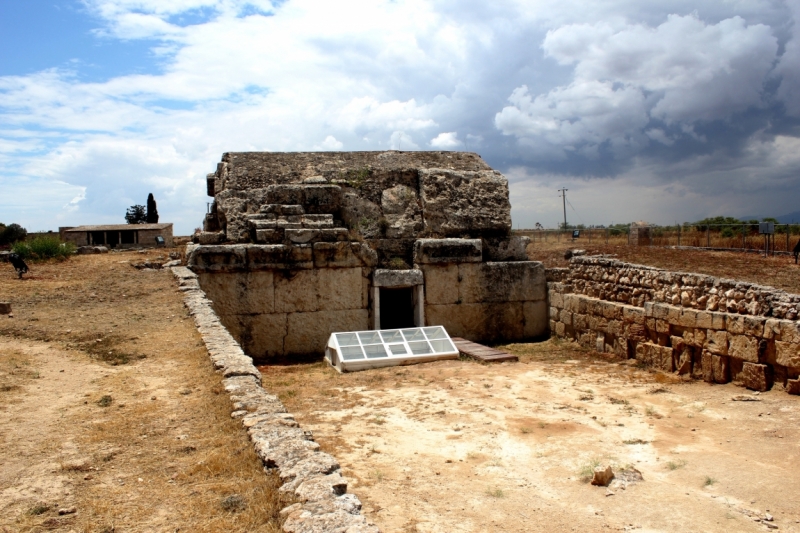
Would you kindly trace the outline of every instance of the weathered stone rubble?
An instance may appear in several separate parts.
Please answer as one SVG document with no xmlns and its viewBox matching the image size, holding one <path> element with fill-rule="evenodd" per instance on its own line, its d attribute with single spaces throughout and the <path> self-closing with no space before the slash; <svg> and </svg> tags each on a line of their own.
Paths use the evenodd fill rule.
<svg viewBox="0 0 800 533">
<path fill-rule="evenodd" d="M 641 307 L 645 302 L 661 302 L 692 309 L 781 318 L 797 320 L 800 307 L 800 295 L 789 294 L 784 291 L 739 281 L 691 273 L 673 272 L 651 267 L 623 263 L 609 258 L 587 257 L 576 257 L 571 262 L 569 276 L 574 293 L 611 301 L 622 302 Z"/>
<path fill-rule="evenodd" d="M 302 429 L 276 396 L 270 394 L 261 387 L 261 374 L 234 339 L 222 325 L 198 283 L 197 275 L 184 267 L 174 267 L 172 270 L 184 295 L 186 306 L 193 317 L 215 367 L 222 374 L 222 383 L 232 402 L 232 416 L 240 418 L 265 469 L 276 469 L 284 483 L 280 490 L 291 494 L 299 501 L 280 511 L 285 518 L 283 530 L 290 533 L 336 532 L 341 533 L 379 533 L 379 529 L 360 515 L 361 503 L 355 495 L 347 493 L 347 481 L 342 477 L 339 463 L 329 454 L 321 452 L 311 433 Z"/>
<path fill-rule="evenodd" d="M 197 244 L 211 245 L 226 242 L 276 244 L 336 243 L 355 240 L 364 241 L 375 251 L 384 266 L 393 259 L 411 263 L 414 240 L 421 237 L 467 237 L 485 239 L 491 260 L 526 260 L 524 247 L 528 242 L 510 238 L 511 222 L 507 179 L 489 167 L 477 154 L 454 152 L 388 152 L 295 153 L 225 153 L 215 172 L 207 177 L 208 194 L 215 199 L 201 234 L 196 237 Z"/>
<path fill-rule="evenodd" d="M 766 391 L 775 384 L 797 394 L 800 380 L 800 325 L 796 319 L 800 297 L 772 288 L 696 274 L 679 273 L 597 257 L 576 257 L 571 260 L 569 269 L 551 269 L 547 270 L 550 329 L 552 334 L 576 340 L 586 347 L 628 358 L 635 358 L 649 366 L 715 383 L 734 382 L 755 390 Z"/>
</svg>

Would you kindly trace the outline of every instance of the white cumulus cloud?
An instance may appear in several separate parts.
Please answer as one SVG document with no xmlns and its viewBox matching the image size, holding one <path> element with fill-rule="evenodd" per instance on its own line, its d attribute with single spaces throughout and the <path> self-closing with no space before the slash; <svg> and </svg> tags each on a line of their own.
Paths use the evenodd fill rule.
<svg viewBox="0 0 800 533">
<path fill-rule="evenodd" d="M 463 143 L 457 137 L 457 132 L 442 132 L 430 141 L 431 147 L 446 150 L 452 150 L 463 146 Z"/>
</svg>

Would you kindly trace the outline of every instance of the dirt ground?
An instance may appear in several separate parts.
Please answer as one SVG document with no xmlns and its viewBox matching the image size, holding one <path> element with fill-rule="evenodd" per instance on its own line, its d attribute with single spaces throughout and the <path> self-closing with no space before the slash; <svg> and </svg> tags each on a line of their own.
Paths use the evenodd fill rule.
<svg viewBox="0 0 800 533">
<path fill-rule="evenodd" d="M 13 318 L 0 314 L 0 532 L 74 531 L 78 532 L 279 531 L 277 479 L 265 475 L 240 424 L 230 418 L 230 404 L 211 365 L 169 270 L 137 271 L 129 263 L 166 254 L 160 251 L 143 254 L 133 252 L 74 257 L 63 263 L 31 264 L 31 273 L 20 281 L 9 264 L 0 263 L 0 301 L 12 301 Z"/>
<path fill-rule="evenodd" d="M 776 391 L 756 395 L 736 386 L 677 381 L 673 376 L 651 372 L 580 349 L 576 344 L 549 341 L 537 344 L 510 345 L 505 348 L 520 355 L 521 362 L 487 365 L 465 360 L 339 374 L 322 364 L 262 367 L 266 386 L 278 393 L 303 426 L 312 430 L 324 449 L 338 457 L 354 491 L 365 504 L 364 514 L 387 532 L 502 532 L 635 530 L 644 531 L 762 531 L 773 525 L 783 531 L 800 531 L 800 478 L 795 472 L 800 453 L 800 398 Z M 610 489 L 590 485 L 585 479 L 595 465 L 610 465 L 618 472 L 625 469 L 628 482 L 613 481 Z M 733 401 L 741 395 L 756 401 Z M 634 468 L 644 479 L 636 482 Z M 759 522 L 770 514 L 771 522 Z"/>
<path fill-rule="evenodd" d="M 567 238 L 559 242 L 551 240 L 547 242 L 534 241 L 527 249 L 530 260 L 541 261 L 548 267 L 566 267 L 569 263 L 564 257 L 564 252 L 568 249 L 585 249 L 590 255 L 607 254 L 621 261 L 658 267 L 674 271 L 700 273 L 719 277 L 735 279 L 778 288 L 793 293 L 800 293 L 800 266 L 794 264 L 794 258 L 790 256 L 774 256 L 764 257 L 754 253 L 728 252 L 677 249 L 664 247 L 630 246 L 619 240 L 608 245 L 579 239 L 573 242 Z"/>
<path fill-rule="evenodd" d="M 584 350 L 569 342 L 507 345 L 522 361 L 489 366 L 462 360 L 341 375 L 319 363 L 261 367 L 267 389 L 280 395 L 287 407 L 342 464 L 353 490 L 364 503 L 364 514 L 387 532 L 576 531 L 762 531 L 772 527 L 800 533 L 800 477 L 795 472 L 800 453 L 800 398 L 776 391 L 756 395 L 734 386 L 683 382 Z M 0 301 L 12 301 L 14 318 L 0 316 L 0 532 L 279 531 L 277 479 L 265 475 L 239 423 L 229 418 L 230 407 L 169 271 L 136 271 L 129 264 L 165 253 L 155 251 L 145 256 L 130 252 L 75 257 L 64 263 L 34 264 L 27 280 L 17 280 L 10 266 L 0 263 Z M 764 259 L 741 254 L 581 246 L 628 261 L 745 279 L 800 292 L 796 269 L 786 258 Z M 606 489 L 589 485 L 583 478 L 597 464 L 610 465 L 627 477 Z M 532 248 L 533 258 L 564 267 L 563 247 Z M 740 394 L 756 401 L 734 401 Z"/>
</svg>

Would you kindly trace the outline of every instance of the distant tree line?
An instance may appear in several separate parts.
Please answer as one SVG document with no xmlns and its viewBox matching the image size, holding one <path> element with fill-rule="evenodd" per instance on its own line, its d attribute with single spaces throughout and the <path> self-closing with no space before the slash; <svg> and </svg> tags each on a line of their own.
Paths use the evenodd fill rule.
<svg viewBox="0 0 800 533">
<path fill-rule="evenodd" d="M 26 229 L 18 224 L 14 223 L 7 225 L 0 223 L 0 246 L 7 246 L 26 239 L 28 233 Z"/>
</svg>

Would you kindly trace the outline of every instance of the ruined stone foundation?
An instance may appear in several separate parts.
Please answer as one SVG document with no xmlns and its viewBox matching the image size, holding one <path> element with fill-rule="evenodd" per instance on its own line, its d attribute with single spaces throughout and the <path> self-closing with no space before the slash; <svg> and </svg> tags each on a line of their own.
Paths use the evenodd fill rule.
<svg viewBox="0 0 800 533">
<path fill-rule="evenodd" d="M 224 324 L 249 355 L 259 359 L 322 354 L 331 332 L 386 328 L 387 324 L 444 325 L 450 334 L 481 342 L 531 339 L 547 334 L 546 284 L 543 265 L 526 260 L 527 237 L 512 237 L 507 180 L 474 154 L 454 152 L 360 152 L 352 153 L 226 153 L 216 172 L 208 176 L 208 194 L 214 196 L 214 205 L 186 258 Z"/>
</svg>

